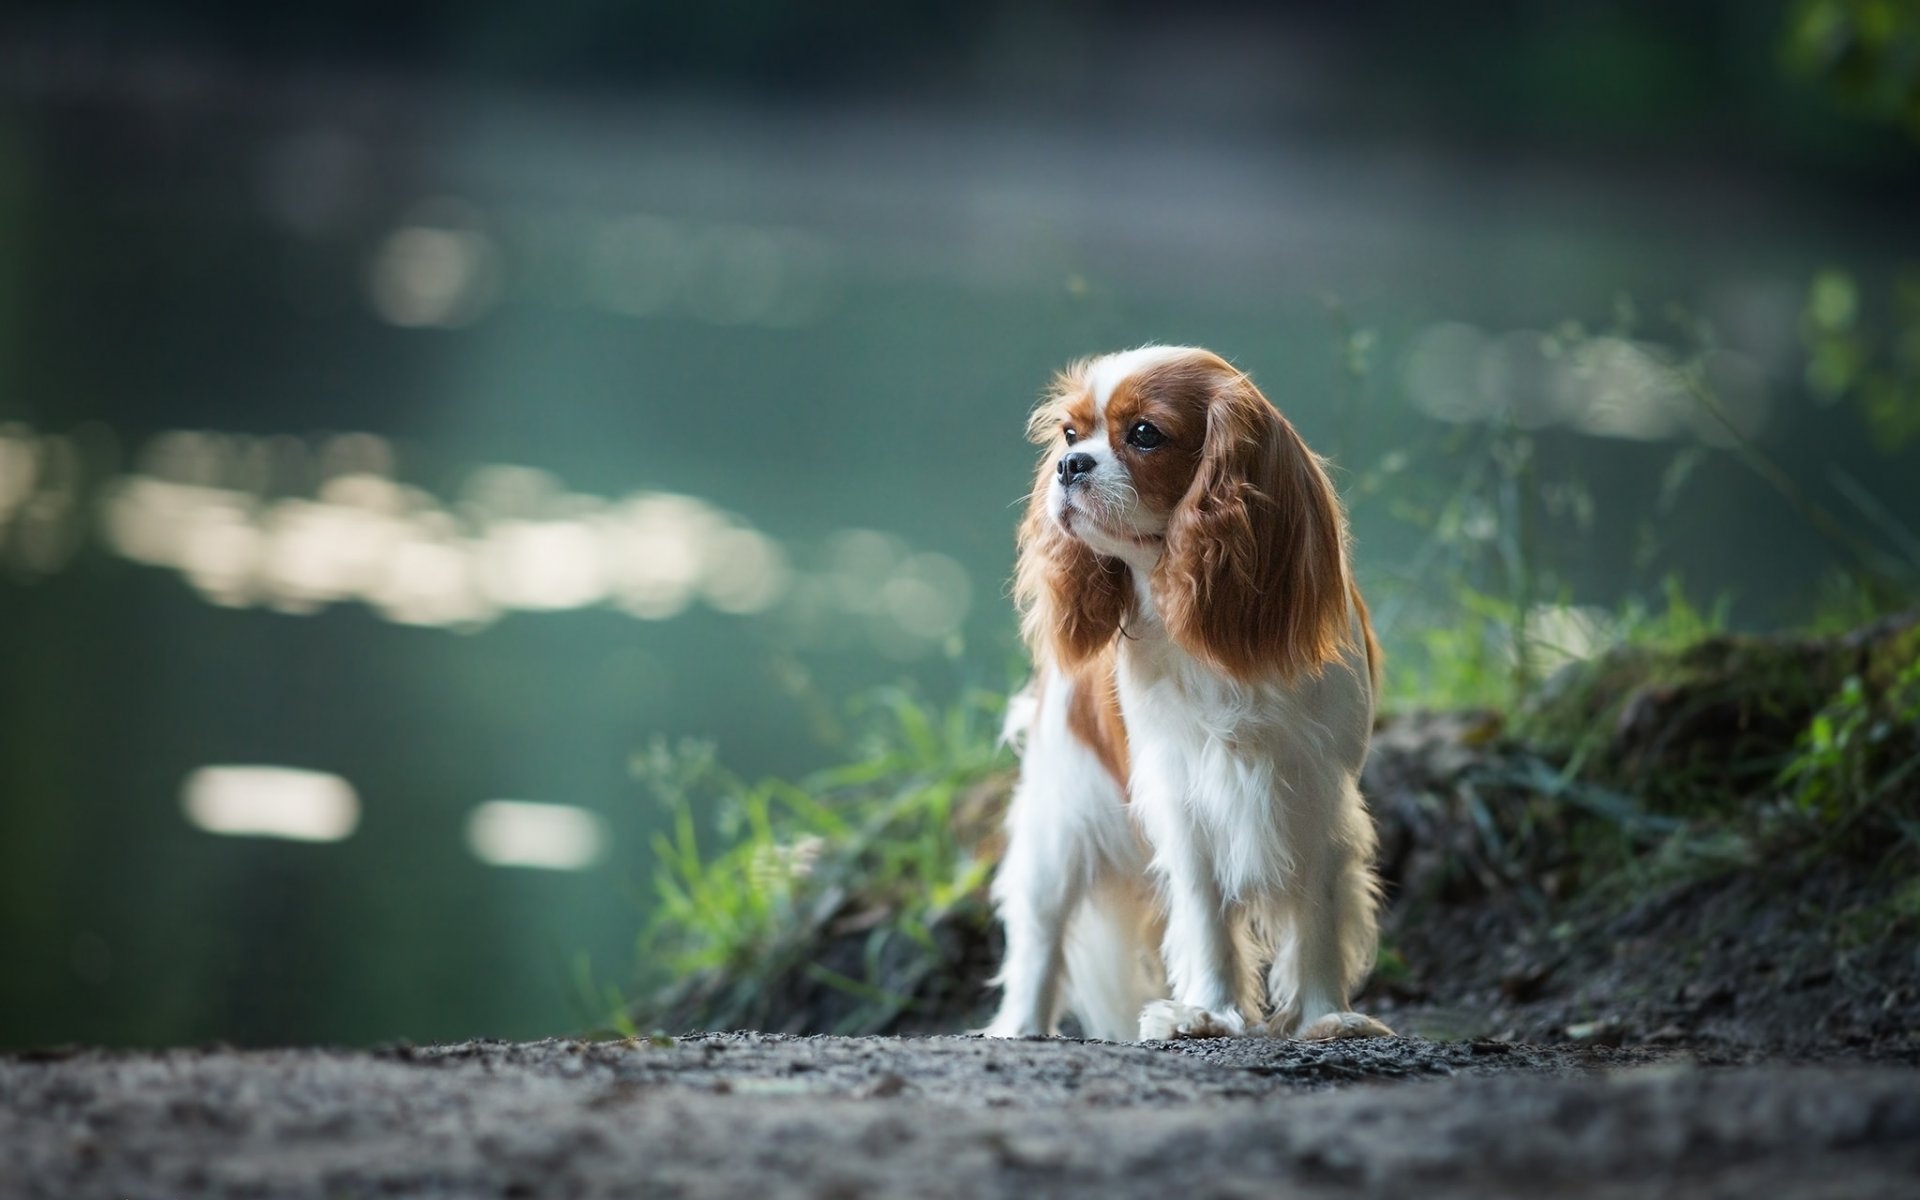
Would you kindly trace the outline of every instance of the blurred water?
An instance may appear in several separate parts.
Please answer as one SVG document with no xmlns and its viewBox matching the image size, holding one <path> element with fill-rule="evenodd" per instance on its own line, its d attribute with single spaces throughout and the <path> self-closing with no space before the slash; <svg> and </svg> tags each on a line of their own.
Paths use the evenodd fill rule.
<svg viewBox="0 0 1920 1200">
<path fill-rule="evenodd" d="M 345 1039 L 536 1035 L 573 1024 L 576 958 L 624 980 L 645 908 L 649 811 L 626 764 L 655 735 L 709 737 L 740 771 L 796 773 L 833 759 L 820 704 L 905 675 L 936 699 L 964 683 L 1003 686 L 1016 659 L 1003 588 L 1029 458 L 1021 418 L 1052 369 L 1073 356 L 1155 339 L 1212 345 L 1246 368 L 1352 481 L 1386 463 L 1399 473 L 1353 501 L 1362 576 L 1384 603 L 1390 649 L 1422 620 L 1426 534 L 1396 513 L 1395 498 L 1469 470 L 1449 432 L 1494 410 L 1538 432 L 1542 486 L 1578 477 L 1600 515 L 1587 539 L 1547 548 L 1584 603 L 1608 605 L 1674 567 L 1701 596 L 1731 590 L 1747 623 L 1803 616 L 1826 547 L 1729 456 L 1709 456 L 1671 516 L 1654 502 L 1678 448 L 1725 439 L 1662 380 L 1662 336 L 1621 334 L 1556 360 L 1538 335 L 1569 316 L 1604 323 L 1624 291 L 1653 313 L 1671 300 L 1712 318 L 1725 348 L 1712 366 L 1738 422 L 1797 468 L 1837 461 L 1912 521 L 1911 467 L 1799 397 L 1796 322 L 1807 277 L 1829 261 L 1875 268 L 1920 239 L 1892 213 L 1791 179 L 1686 163 L 1492 156 L 1457 148 L 960 113 L 460 96 L 364 83 L 290 89 L 230 81 L 197 89 L 16 96 L 0 118 L 0 515 L 5 672 L 0 675 L 0 1042 Z M 1370 372 L 1358 385 L 1343 372 L 1343 321 L 1368 330 Z M 1637 562 L 1633 531 L 1659 517 L 1659 553 Z"/>
</svg>

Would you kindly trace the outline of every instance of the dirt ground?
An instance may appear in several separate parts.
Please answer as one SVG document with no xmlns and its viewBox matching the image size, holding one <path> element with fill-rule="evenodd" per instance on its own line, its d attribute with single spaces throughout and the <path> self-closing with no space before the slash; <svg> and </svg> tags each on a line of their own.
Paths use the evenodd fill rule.
<svg viewBox="0 0 1920 1200">
<path fill-rule="evenodd" d="M 736 1034 L 622 1042 L 473 1043 L 364 1052 L 183 1050 L 155 1053 L 49 1052 L 0 1058 L 0 1197 L 558 1197 L 1443 1196 L 1909 1197 L 1920 1193 L 1920 1074 L 1904 1067 L 1741 1062 L 1680 1048 L 1396 1040 L 1323 1045 L 1247 1040 L 1125 1046 L 1067 1041 L 994 1042 L 971 1038 L 813 1038 Z"/>
</svg>

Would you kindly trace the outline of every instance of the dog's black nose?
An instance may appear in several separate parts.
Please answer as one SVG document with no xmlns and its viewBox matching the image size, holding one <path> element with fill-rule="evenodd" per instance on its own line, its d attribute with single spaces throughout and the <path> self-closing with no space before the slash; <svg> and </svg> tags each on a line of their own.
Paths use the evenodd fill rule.
<svg viewBox="0 0 1920 1200">
<path fill-rule="evenodd" d="M 1070 485 L 1080 477 L 1091 472 L 1095 466 L 1095 460 L 1092 455 L 1082 452 L 1075 452 L 1064 455 L 1057 464 L 1057 475 L 1062 483 Z"/>
</svg>

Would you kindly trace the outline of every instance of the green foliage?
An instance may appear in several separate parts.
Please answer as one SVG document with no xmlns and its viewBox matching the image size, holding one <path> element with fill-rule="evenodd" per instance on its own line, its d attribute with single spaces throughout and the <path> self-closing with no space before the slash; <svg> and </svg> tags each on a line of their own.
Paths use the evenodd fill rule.
<svg viewBox="0 0 1920 1200">
<path fill-rule="evenodd" d="M 1410 650 L 1397 656 L 1388 677 L 1388 702 L 1394 706 L 1438 709 L 1523 707 L 1540 688 L 1546 675 L 1620 645 L 1673 650 L 1725 631 L 1729 604 L 1726 595 L 1704 610 L 1689 599 L 1677 574 L 1663 579 L 1658 603 L 1633 595 L 1611 610 L 1569 604 L 1564 590 L 1551 602 L 1539 604 L 1523 616 L 1515 602 L 1459 582 L 1454 587 L 1451 619 L 1425 627 L 1413 635 Z M 1515 637 L 1525 638 L 1524 656 L 1515 649 Z M 1524 676 L 1515 671 L 1518 660 L 1528 664 Z"/>
<path fill-rule="evenodd" d="M 1409 650 L 1396 655 L 1386 676 L 1388 705 L 1396 707 L 1442 709 L 1500 707 L 1510 698 L 1510 632 L 1517 623 L 1513 604 L 1465 584 L 1455 586 L 1455 619 L 1428 625 L 1411 636 Z"/>
<path fill-rule="evenodd" d="M 1790 20 L 1782 53 L 1789 70 L 1824 87 L 1841 105 L 1862 115 L 1902 123 L 1915 138 L 1920 138 L 1920 5 L 1911 0 L 1799 0 Z"/>
<path fill-rule="evenodd" d="M 620 988 L 613 983 L 600 981 L 595 974 L 590 957 L 583 950 L 575 958 L 573 977 L 576 1004 L 587 1021 L 604 1023 L 611 1032 L 623 1037 L 635 1037 L 639 1034 L 630 1016 L 631 1004 Z"/>
<path fill-rule="evenodd" d="M 1373 973 L 1373 985 L 1390 989 L 1408 987 L 1413 981 L 1413 972 L 1402 952 L 1383 941 L 1377 952 Z"/>
<path fill-rule="evenodd" d="M 1444 865 L 1402 886 L 1411 911 L 1496 890 L 1528 899 L 1548 912 L 1612 913 L 1676 886 L 1741 872 L 1779 880 L 1842 863 L 1890 887 L 1920 862 L 1920 617 L 1886 619 L 1836 637 L 1742 636 L 1711 632 L 1711 617 L 1692 609 L 1676 591 L 1673 611 L 1643 625 L 1600 656 L 1559 672 L 1529 695 L 1510 719 L 1459 726 L 1462 768 L 1417 805 L 1447 835 Z M 1913 920 L 1904 891 L 1893 908 L 1826 916 L 1862 924 Z"/>
<path fill-rule="evenodd" d="M 1920 876 L 1896 886 L 1885 899 L 1850 909 L 1839 915 L 1836 942 L 1841 949 L 1846 950 L 1883 945 L 1894 939 L 1913 937 L 1920 929 Z"/>
<path fill-rule="evenodd" d="M 1830 817 L 1843 807 L 1846 797 L 1865 790 L 1863 775 L 1866 763 L 1863 744 L 1870 715 L 1861 683 L 1857 676 L 1849 676 L 1835 700 L 1815 715 L 1800 739 L 1797 754 L 1782 773 L 1781 782 L 1793 786 L 1794 799 L 1803 812 Z"/>
<path fill-rule="evenodd" d="M 1884 312 L 1871 308 L 1858 280 L 1849 272 L 1831 267 L 1814 276 L 1801 318 L 1801 335 L 1807 351 L 1806 382 L 1815 400 L 1828 405 L 1847 400 L 1855 405 L 1877 445 L 1887 452 L 1898 452 L 1920 436 L 1920 270 L 1910 267 L 1897 274 Z"/>
<path fill-rule="evenodd" d="M 1358 480 L 1357 501 L 1386 494 L 1392 514 L 1426 534 L 1404 581 L 1414 609 L 1406 618 L 1393 600 L 1380 607 L 1396 650 L 1388 683 L 1391 704 L 1417 707 L 1516 706 L 1555 671 L 1624 642 L 1670 647 L 1725 628 L 1729 599 L 1723 595 L 1704 610 L 1688 597 L 1677 573 L 1652 574 L 1662 548 L 1660 530 L 1681 508 L 1688 482 L 1714 449 L 1740 437 L 1744 419 L 1716 403 L 1712 365 L 1717 348 L 1708 329 L 1682 311 L 1668 314 L 1684 349 L 1672 350 L 1644 340 L 1640 308 L 1623 293 L 1597 328 L 1567 320 L 1548 332 L 1527 335 L 1540 362 L 1559 363 L 1576 386 L 1625 354 L 1642 370 L 1657 372 L 1675 396 L 1702 395 L 1710 406 L 1688 415 L 1698 439 L 1682 442 L 1668 458 L 1649 512 L 1640 512 L 1632 564 L 1645 582 L 1608 607 L 1579 602 L 1569 576 L 1567 547 L 1591 544 L 1604 518 L 1623 524 L 1619 514 L 1603 513 L 1576 460 L 1542 461 L 1545 399 L 1516 391 L 1505 399 L 1471 406 L 1480 419 L 1455 425 L 1429 448 L 1398 447 Z M 1463 470 L 1408 471 L 1416 456 L 1458 461 Z M 1355 335 L 1342 324 L 1337 349 L 1348 372 L 1363 370 L 1349 350 Z M 1438 497 L 1418 495 L 1420 480 L 1450 477 L 1458 483 Z"/>
<path fill-rule="evenodd" d="M 1617 640 L 1627 643 L 1671 651 L 1699 643 L 1726 631 L 1730 598 L 1723 594 L 1709 608 L 1701 609 L 1690 600 L 1678 575 L 1670 574 L 1662 582 L 1663 605 L 1657 608 L 1637 598 L 1630 599 L 1620 609 Z"/>
<path fill-rule="evenodd" d="M 1920 690 L 1920 657 L 1901 667 L 1883 689 L 1872 689 L 1859 674 L 1849 675 L 1831 700 L 1814 715 L 1797 741 L 1794 754 L 1779 777 L 1798 813 L 1828 827 L 1848 824 L 1906 784 L 1920 766 Z"/>
<path fill-rule="evenodd" d="M 1554 765 L 1564 788 L 1542 779 L 1525 783 L 1526 804 L 1555 799 L 1546 813 L 1576 805 L 1588 819 L 1561 826 L 1561 837 L 1573 850 L 1583 887 L 1637 887 L 1712 874 L 1761 861 L 1811 863 L 1837 855 L 1867 862 L 1912 861 L 1920 846 L 1920 623 L 1909 616 L 1826 638 L 1714 636 L 1665 646 L 1629 642 L 1560 676 L 1529 698 L 1508 728 Z"/>
<path fill-rule="evenodd" d="M 1814 399 L 1829 404 L 1845 399 L 1855 403 L 1877 444 L 1892 453 L 1920 438 L 1920 271 L 1909 265 L 1896 273 L 1889 302 L 1877 308 L 1853 273 L 1832 266 L 1818 273 L 1811 282 L 1800 325 L 1807 354 L 1806 381 Z M 1799 0 L 1789 25 L 1782 55 L 1791 71 L 1822 86 L 1844 107 L 1865 117 L 1900 122 L 1915 139 L 1920 139 L 1920 3 L 1915 0 Z"/>
<path fill-rule="evenodd" d="M 655 836 L 655 909 L 639 943 L 644 969 L 656 985 L 672 980 L 724 980 L 732 995 L 702 1000 L 703 1024 L 728 1026 L 782 975 L 797 971 L 854 999 L 849 1028 L 871 1027 L 911 1003 L 897 978 L 913 974 L 936 949 L 933 928 L 956 906 L 978 897 L 992 865 L 969 828 L 979 822 L 965 808 L 972 794 L 1005 772 L 1011 758 L 998 741 L 1002 697 L 975 690 L 944 711 L 934 712 L 901 690 L 878 691 L 854 707 L 856 759 L 794 783 L 772 778 L 748 785 L 724 769 L 706 743 L 655 744 L 636 757 L 633 771 L 668 816 L 667 828 Z M 869 932 L 858 974 L 835 968 L 810 957 L 832 926 Z M 711 829 L 702 830 L 701 814 L 711 814 Z"/>
<path fill-rule="evenodd" d="M 1556 670 L 1625 643 L 1667 648 L 1698 640 L 1726 628 L 1728 597 L 1703 610 L 1687 596 L 1676 573 L 1646 583 L 1611 610 L 1576 602 L 1565 547 L 1591 544 L 1604 518 L 1619 526 L 1622 517 L 1602 512 L 1574 462 L 1542 466 L 1536 398 L 1518 392 L 1461 406 L 1475 417 L 1454 425 L 1432 446 L 1398 446 L 1358 479 L 1356 505 L 1381 494 L 1394 515 L 1426 535 L 1401 581 L 1407 598 L 1391 596 L 1375 610 L 1396 651 L 1388 684 L 1392 704 L 1418 707 L 1517 706 Z M 1910 606 L 1920 594 L 1920 537 L 1852 475 L 1831 467 L 1824 482 L 1804 479 L 1783 467 L 1758 440 L 1755 413 L 1723 395 L 1724 355 L 1711 324 L 1674 305 L 1666 314 L 1665 342 L 1648 340 L 1639 307 L 1621 295 L 1608 322 L 1596 330 L 1569 320 L 1548 333 L 1522 334 L 1540 362 L 1559 362 L 1575 382 L 1607 356 L 1629 355 L 1657 389 L 1691 408 L 1682 419 L 1693 434 L 1672 452 L 1648 511 L 1639 514 L 1633 569 L 1650 574 L 1662 550 L 1661 528 L 1682 511 L 1687 485 L 1702 464 L 1717 455 L 1730 456 L 1770 489 L 1836 552 L 1820 601 L 1835 626 L 1852 628 Z M 1887 333 L 1877 331 L 1858 283 L 1843 271 L 1826 271 L 1811 286 L 1803 320 L 1809 388 L 1817 400 L 1856 402 L 1883 452 L 1897 453 L 1920 434 L 1920 273 L 1899 278 Z M 1420 480 L 1448 477 L 1446 470 L 1408 470 L 1422 456 L 1461 463 L 1451 490 L 1436 497 L 1419 495 Z M 1368 359 L 1351 351 L 1356 337 L 1342 311 L 1335 350 L 1345 375 L 1365 375 Z M 1823 498 L 1823 489 L 1844 501 L 1850 512 Z"/>
</svg>

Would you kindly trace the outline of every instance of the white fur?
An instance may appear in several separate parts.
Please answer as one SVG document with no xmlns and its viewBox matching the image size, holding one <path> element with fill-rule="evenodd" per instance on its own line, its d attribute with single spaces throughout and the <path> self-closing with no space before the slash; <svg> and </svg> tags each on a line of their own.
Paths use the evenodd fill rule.
<svg viewBox="0 0 1920 1200">
<path fill-rule="evenodd" d="M 1057 478 L 1051 486 L 1047 511 L 1082 540 L 1129 565 L 1141 604 L 1118 643 L 1117 685 L 1131 758 L 1127 796 L 1067 724 L 1071 679 L 1042 662 L 1019 785 L 1008 818 L 1009 846 L 992 888 L 1008 938 L 1000 1013 L 984 1032 L 1000 1037 L 1054 1033 L 1062 1011 L 1072 1012 L 1090 1036 L 1112 1040 L 1235 1035 L 1251 1031 L 1319 1038 L 1388 1035 L 1379 1022 L 1349 1011 L 1351 991 L 1369 970 L 1376 947 L 1373 827 L 1356 784 L 1369 741 L 1374 700 L 1359 614 L 1354 612 L 1352 649 L 1320 672 L 1291 681 L 1236 682 L 1176 645 L 1162 624 L 1150 579 L 1161 545 L 1112 535 L 1101 528 L 1151 533 L 1166 529 L 1167 514 L 1145 512 L 1119 461 L 1108 452 L 1069 503 Z M 1097 361 L 1088 374 L 1101 403 L 1126 375 L 1179 350 L 1149 347 Z"/>
<path fill-rule="evenodd" d="M 1129 376 L 1167 360 L 1195 352 L 1194 348 L 1149 344 L 1134 349 L 1103 356 L 1089 365 L 1088 381 L 1096 411 L 1104 411 L 1115 388 Z"/>
<path fill-rule="evenodd" d="M 1159 548 L 1142 542 L 1164 528 L 1164 520 L 1143 509 L 1137 493 L 1105 434 L 1104 421 L 1096 421 L 1093 430 L 1061 453 L 1087 454 L 1095 463 L 1071 489 L 1061 485 L 1057 477 L 1048 490 L 1049 515 L 1098 552 L 1127 562 L 1139 572 L 1150 570 Z"/>
<path fill-rule="evenodd" d="M 1349 991 L 1371 965 L 1377 941 L 1371 868 L 1376 836 L 1357 787 L 1372 723 L 1372 696 L 1363 649 L 1297 683 L 1235 683 L 1174 645 L 1150 609 L 1132 626 L 1119 654 L 1120 705 L 1131 737 L 1131 810 L 1155 850 L 1151 868 L 1162 889 L 1168 924 L 1163 950 L 1172 1002 L 1200 1010 L 1225 1029 L 1258 1023 L 1267 1013 L 1244 1009 L 1265 1002 L 1273 1032 L 1285 1034 L 1349 1009 Z M 1248 974 L 1268 963 L 1244 961 L 1249 954 L 1271 960 L 1264 989 L 1249 986 Z"/>
<path fill-rule="evenodd" d="M 998 980 L 1005 988 L 999 1015 L 984 1032 L 996 1037 L 1041 1036 L 1055 1033 L 1062 1010 L 1073 1011 L 1090 1037 L 1131 1041 L 1141 1007 L 1160 985 L 1151 962 L 1151 935 L 1141 937 L 1153 909 L 1145 884 L 1148 852 L 1130 821 L 1121 791 L 1089 747 L 1071 734 L 1067 721 L 1072 686 L 1060 676 L 1044 679 L 1028 733 L 1023 767 L 1008 816 L 1009 844 L 991 888 L 1006 933 L 1007 952 Z"/>
</svg>

